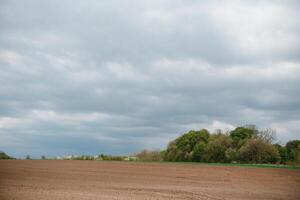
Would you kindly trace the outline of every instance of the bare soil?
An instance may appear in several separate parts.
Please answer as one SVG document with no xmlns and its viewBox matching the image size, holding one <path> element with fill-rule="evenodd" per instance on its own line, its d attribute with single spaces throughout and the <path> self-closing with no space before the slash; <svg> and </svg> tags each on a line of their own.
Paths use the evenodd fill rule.
<svg viewBox="0 0 300 200">
<path fill-rule="evenodd" d="M 188 199 L 217 200 L 234 199 L 239 200 L 243 199 L 280 200 L 300 200 L 300 170 L 261 168 L 222 166 L 215 166 L 200 164 L 156 163 L 116 162 L 82 161 L 37 160 L 0 160 L 0 200 L 54 200 L 58 199 L 65 200 L 92 200 L 99 199 L 103 200 L 110 199 L 130 200 L 141 199 L 151 200 L 162 199 Z"/>
</svg>

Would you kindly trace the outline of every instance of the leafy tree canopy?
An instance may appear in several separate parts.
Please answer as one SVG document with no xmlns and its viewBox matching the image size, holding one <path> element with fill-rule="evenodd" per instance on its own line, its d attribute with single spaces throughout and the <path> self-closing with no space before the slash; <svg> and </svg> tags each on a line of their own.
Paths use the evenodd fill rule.
<svg viewBox="0 0 300 200">
<path fill-rule="evenodd" d="M 237 127 L 237 128 L 230 132 L 230 137 L 234 140 L 232 141 L 238 142 L 242 140 L 249 139 L 255 135 L 256 131 L 255 129 L 252 129 L 244 127 Z"/>
<path fill-rule="evenodd" d="M 15 158 L 11 157 L 4 152 L 0 152 L 0 159 L 13 159 Z"/>
</svg>

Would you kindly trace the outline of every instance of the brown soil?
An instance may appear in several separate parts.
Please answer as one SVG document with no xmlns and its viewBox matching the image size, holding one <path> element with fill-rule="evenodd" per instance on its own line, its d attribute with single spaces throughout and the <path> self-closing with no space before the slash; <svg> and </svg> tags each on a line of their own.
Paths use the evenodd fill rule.
<svg viewBox="0 0 300 200">
<path fill-rule="evenodd" d="M 140 163 L 118 162 L 77 161 L 39 160 L 2 160 L 0 163 L 0 200 L 54 200 L 58 199 L 65 200 L 92 200 L 99 199 L 103 200 L 110 199 L 121 200 L 145 199 L 149 200 L 160 199 L 200 199 L 204 200 L 239 199 L 259 199 L 263 200 L 272 199 L 295 200 L 300 198 L 300 170 L 276 169 L 204 165 L 168 163 Z"/>
</svg>

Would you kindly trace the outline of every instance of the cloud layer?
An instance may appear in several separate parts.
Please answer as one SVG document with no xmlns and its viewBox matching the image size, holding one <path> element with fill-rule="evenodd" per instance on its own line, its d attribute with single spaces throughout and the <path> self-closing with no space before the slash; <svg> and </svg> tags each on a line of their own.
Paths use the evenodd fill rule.
<svg viewBox="0 0 300 200">
<path fill-rule="evenodd" d="M 269 127 L 277 130 L 278 139 L 283 142 L 300 137 L 300 72 L 299 3 L 295 1 L 180 1 L 67 1 L 23 1 L 0 0 L 0 148 L 16 156 L 33 155 L 94 154 L 98 153 L 127 154 L 146 148 L 155 149 L 164 148 L 171 139 L 190 129 L 208 128 L 214 130 L 219 128 L 230 129 L 243 124 L 257 124 L 260 128 Z"/>
</svg>

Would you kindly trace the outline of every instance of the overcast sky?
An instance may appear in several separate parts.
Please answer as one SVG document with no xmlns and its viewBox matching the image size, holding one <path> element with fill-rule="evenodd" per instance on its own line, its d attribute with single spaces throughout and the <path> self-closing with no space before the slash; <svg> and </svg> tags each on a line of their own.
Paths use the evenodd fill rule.
<svg viewBox="0 0 300 200">
<path fill-rule="evenodd" d="M 44 1 L 40 0 L 19 1 L 15 0 L 0 0 L 0 149 L 14 156 L 22 157 L 28 154 L 35 156 L 45 155 L 50 156 L 73 154 L 129 154 L 145 148 L 152 149 L 164 149 L 168 142 L 188 130 L 206 128 L 212 131 L 219 128 L 229 130 L 244 124 L 255 124 L 260 128 L 270 127 L 276 130 L 279 142 L 300 138 L 300 3 L 296 0 L 245 1 L 143 0 L 91 0 L 87 1 L 61 0 Z"/>
</svg>

